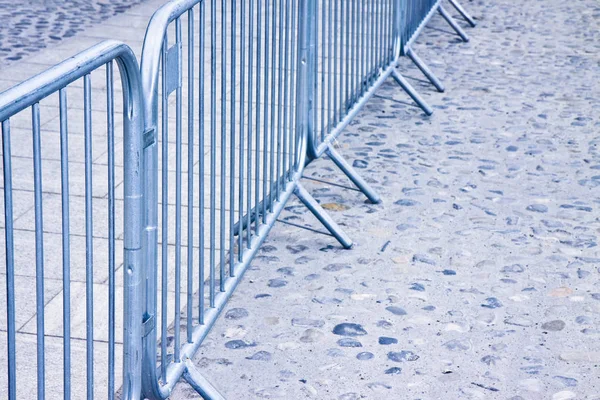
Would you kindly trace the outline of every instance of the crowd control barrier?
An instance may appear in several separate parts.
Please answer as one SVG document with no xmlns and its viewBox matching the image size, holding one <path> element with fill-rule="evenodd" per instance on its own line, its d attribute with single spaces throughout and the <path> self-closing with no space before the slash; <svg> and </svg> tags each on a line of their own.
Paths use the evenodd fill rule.
<svg viewBox="0 0 600 400">
<path fill-rule="evenodd" d="M 146 153 L 147 239 L 147 297 L 145 307 L 144 367 L 143 382 L 145 396 L 152 399 L 166 399 L 181 376 L 206 398 L 221 398 L 217 390 L 199 374 L 190 361 L 215 322 L 291 195 L 295 193 L 346 249 L 353 243 L 299 183 L 305 163 L 309 103 L 307 93 L 311 64 L 307 63 L 312 51 L 308 16 L 313 13 L 311 0 L 251 0 L 229 10 L 227 2 L 181 0 L 168 3 L 155 13 L 147 29 L 141 64 L 142 78 L 149 125 L 147 142 L 152 144 Z M 171 199 L 168 188 L 174 181 L 175 198 Z M 175 163 L 169 161 L 171 148 L 175 148 Z M 187 171 L 182 167 L 187 152 Z M 156 343 L 161 348 L 157 359 Z M 182 286 L 185 297 L 182 303 Z"/>
<path fill-rule="evenodd" d="M 141 394 L 142 348 L 142 254 L 143 224 L 142 137 L 144 120 L 138 63 L 130 48 L 118 42 L 109 41 L 97 45 L 0 94 L 0 119 L 2 127 L 2 140 L 6 290 L 7 317 L 6 322 L 7 356 L 7 386 L 3 398 L 81 398 L 105 397 L 112 399 L 120 386 L 122 399 L 139 399 Z M 46 299 L 50 291 L 57 294 L 58 313 L 45 318 Z M 15 223 L 15 208 L 21 209 L 31 201 L 34 209 L 30 224 L 26 214 Z M 11 143 L 32 143 L 32 153 L 13 155 Z M 24 314 L 35 315 L 35 326 L 22 325 Z M 62 395 L 46 392 L 49 384 L 62 388 Z M 92 75 L 97 71 L 101 84 L 92 86 Z M 123 303 L 122 316 L 116 313 L 116 302 Z M 117 285 L 117 273 L 120 265 L 123 285 Z M 106 157 L 100 164 L 94 156 L 103 152 Z M 34 346 L 30 345 L 29 333 L 35 333 Z M 106 359 L 98 360 L 97 352 L 105 353 Z M 114 84 L 118 78 L 122 82 L 120 91 Z M 115 77 L 114 64 L 118 65 L 119 76 Z M 116 353 L 117 345 L 122 348 L 122 355 Z M 122 300 L 117 298 L 117 291 L 122 292 Z M 33 200 L 25 194 L 33 191 Z M 58 342 L 51 336 L 63 336 Z M 100 285 L 105 275 L 107 284 Z M 121 103 L 122 112 L 115 109 Z M 115 362 L 121 358 L 122 367 Z M 35 301 L 27 301 L 33 294 Z"/>
</svg>

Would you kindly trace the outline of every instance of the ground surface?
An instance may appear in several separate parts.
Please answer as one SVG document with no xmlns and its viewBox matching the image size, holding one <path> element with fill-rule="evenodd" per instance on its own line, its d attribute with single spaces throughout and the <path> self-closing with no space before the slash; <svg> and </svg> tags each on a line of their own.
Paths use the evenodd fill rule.
<svg viewBox="0 0 600 400">
<path fill-rule="evenodd" d="M 317 160 L 306 169 L 304 183 L 356 242 L 353 250 L 341 250 L 332 238 L 282 223 L 276 225 L 231 302 L 194 359 L 204 375 L 230 399 L 278 398 L 285 399 L 600 399 L 600 252 L 597 245 L 600 232 L 600 9 L 596 1 L 494 1 L 463 2 L 479 23 L 476 29 L 465 28 L 472 41 L 462 44 L 439 16 L 435 16 L 413 48 L 445 83 L 446 93 L 437 94 L 408 60 L 401 60 L 404 73 L 436 111 L 427 118 L 391 80 L 385 84 L 339 140 L 340 150 L 378 190 L 384 200 L 380 205 L 367 204 L 360 193 L 310 180 L 316 178 L 349 185 L 330 160 Z M 1 87 L 6 87 L 104 38 L 115 37 L 127 41 L 139 53 L 147 19 L 158 2 L 152 1 L 152 6 L 131 8 L 127 14 L 75 35 L 45 55 L 2 70 Z M 321 227 L 296 200 L 282 214 L 280 220 Z M 172 398 L 196 398 L 190 387 L 181 382 Z M 9 44 L 10 52 L 0 52 L 0 62 L 21 51 Z M 59 293 L 60 288 L 50 285 L 48 296 Z M 1 35 L 2 49 L 13 40 Z M 53 30 L 45 28 L 36 34 L 46 37 Z"/>
<path fill-rule="evenodd" d="M 229 398 L 334 399 L 600 399 L 600 253 L 597 245 L 600 232 L 600 9 L 594 1 L 524 1 L 464 2 L 479 23 L 468 44 L 461 44 L 437 15 L 414 48 L 446 84 L 446 94 L 437 94 L 425 83 L 414 83 L 436 110 L 431 118 L 424 117 L 390 79 L 340 139 L 341 150 L 374 185 L 384 198 L 383 205 L 366 205 L 359 193 L 304 180 L 310 191 L 324 204 L 330 202 L 333 216 L 357 242 L 353 251 L 340 250 L 332 239 L 281 224 L 276 226 L 236 294 L 195 359 L 205 373 Z M 330 161 L 322 159 L 308 167 L 305 175 L 342 182 L 343 178 Z M 310 222 L 312 216 L 295 203 L 280 218 Z M 406 75 L 422 79 L 417 70 L 405 60 Z M 190 392 L 181 384 L 177 399 Z"/>
</svg>

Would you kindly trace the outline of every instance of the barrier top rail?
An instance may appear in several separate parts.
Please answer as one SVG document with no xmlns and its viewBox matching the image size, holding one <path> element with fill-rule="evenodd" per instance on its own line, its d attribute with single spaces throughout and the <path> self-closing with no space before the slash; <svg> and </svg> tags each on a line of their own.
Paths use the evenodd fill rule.
<svg viewBox="0 0 600 400">
<path fill-rule="evenodd" d="M 116 59 L 124 70 L 124 76 L 129 76 L 130 80 L 126 85 L 127 89 L 138 88 L 140 82 L 135 80 L 138 75 L 137 68 L 137 60 L 131 49 L 123 43 L 117 41 L 107 40 L 92 47 L 21 83 L 8 89 L 0 94 L 0 121 L 4 121 L 21 111 L 31 106 L 109 62 Z"/>
</svg>

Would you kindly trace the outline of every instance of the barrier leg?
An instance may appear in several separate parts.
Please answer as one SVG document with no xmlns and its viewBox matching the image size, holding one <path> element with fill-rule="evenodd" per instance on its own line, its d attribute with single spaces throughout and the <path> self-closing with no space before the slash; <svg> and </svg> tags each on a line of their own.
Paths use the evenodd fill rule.
<svg viewBox="0 0 600 400">
<path fill-rule="evenodd" d="M 306 190 L 302 185 L 298 183 L 294 191 L 295 194 L 300 200 L 315 216 L 325 227 L 340 243 L 344 248 L 348 249 L 352 247 L 353 245 L 352 241 L 346 234 L 318 203 Z"/>
<path fill-rule="evenodd" d="M 436 88 L 440 92 L 444 92 L 445 88 L 441 82 L 433 73 L 427 66 L 414 52 L 411 48 L 407 48 L 405 52 L 406 54 L 428 79 Z"/>
<path fill-rule="evenodd" d="M 471 27 L 475 27 L 476 23 L 473 18 L 469 15 L 457 0 L 449 0 L 450 4 L 454 7 L 469 24 Z"/>
<path fill-rule="evenodd" d="M 185 360 L 186 366 L 186 370 L 183 376 L 186 381 L 194 390 L 201 395 L 204 400 L 225 400 L 225 398 L 203 375 L 199 372 L 190 359 Z"/>
<path fill-rule="evenodd" d="M 456 32 L 462 39 L 464 42 L 468 42 L 469 38 L 459 25 L 456 22 L 444 8 L 440 3 L 438 10 L 441 15 Z"/>
<path fill-rule="evenodd" d="M 404 77 L 395 70 L 391 74 L 394 79 L 402 88 L 417 104 L 427 115 L 431 115 L 433 112 L 433 110 L 425 101 L 408 82 Z"/>
<path fill-rule="evenodd" d="M 325 152 L 340 169 L 354 184 L 359 190 L 365 194 L 369 201 L 375 204 L 381 202 L 381 198 L 374 190 L 342 156 L 334 149 L 333 145 L 329 144 Z"/>
</svg>

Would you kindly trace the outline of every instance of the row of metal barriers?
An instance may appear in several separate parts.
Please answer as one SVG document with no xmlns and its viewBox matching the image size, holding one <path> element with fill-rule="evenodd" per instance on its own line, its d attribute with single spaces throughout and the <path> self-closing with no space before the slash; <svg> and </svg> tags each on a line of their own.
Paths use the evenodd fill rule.
<svg viewBox="0 0 600 400">
<path fill-rule="evenodd" d="M 412 49 L 412 44 L 433 15 L 438 12 L 465 42 L 469 38 L 437 0 L 172 0 L 154 13 L 147 28 L 140 65 L 131 49 L 121 42 L 105 41 L 0 94 L 2 137 L 6 319 L 1 372 L 8 379 L 3 398 L 81 398 L 166 399 L 182 377 L 206 399 L 223 399 L 219 391 L 199 373 L 191 361 L 292 195 L 296 195 L 345 249 L 353 242 L 300 183 L 305 166 L 326 154 L 374 204 L 381 200 L 377 193 L 333 147 L 337 137 L 390 75 L 428 115 L 434 111 L 397 70 L 400 56 L 408 56 L 440 92 L 444 87 Z M 448 0 L 472 27 L 476 23 L 455 0 Z M 21 315 L 29 304 L 29 318 Z"/>
</svg>

